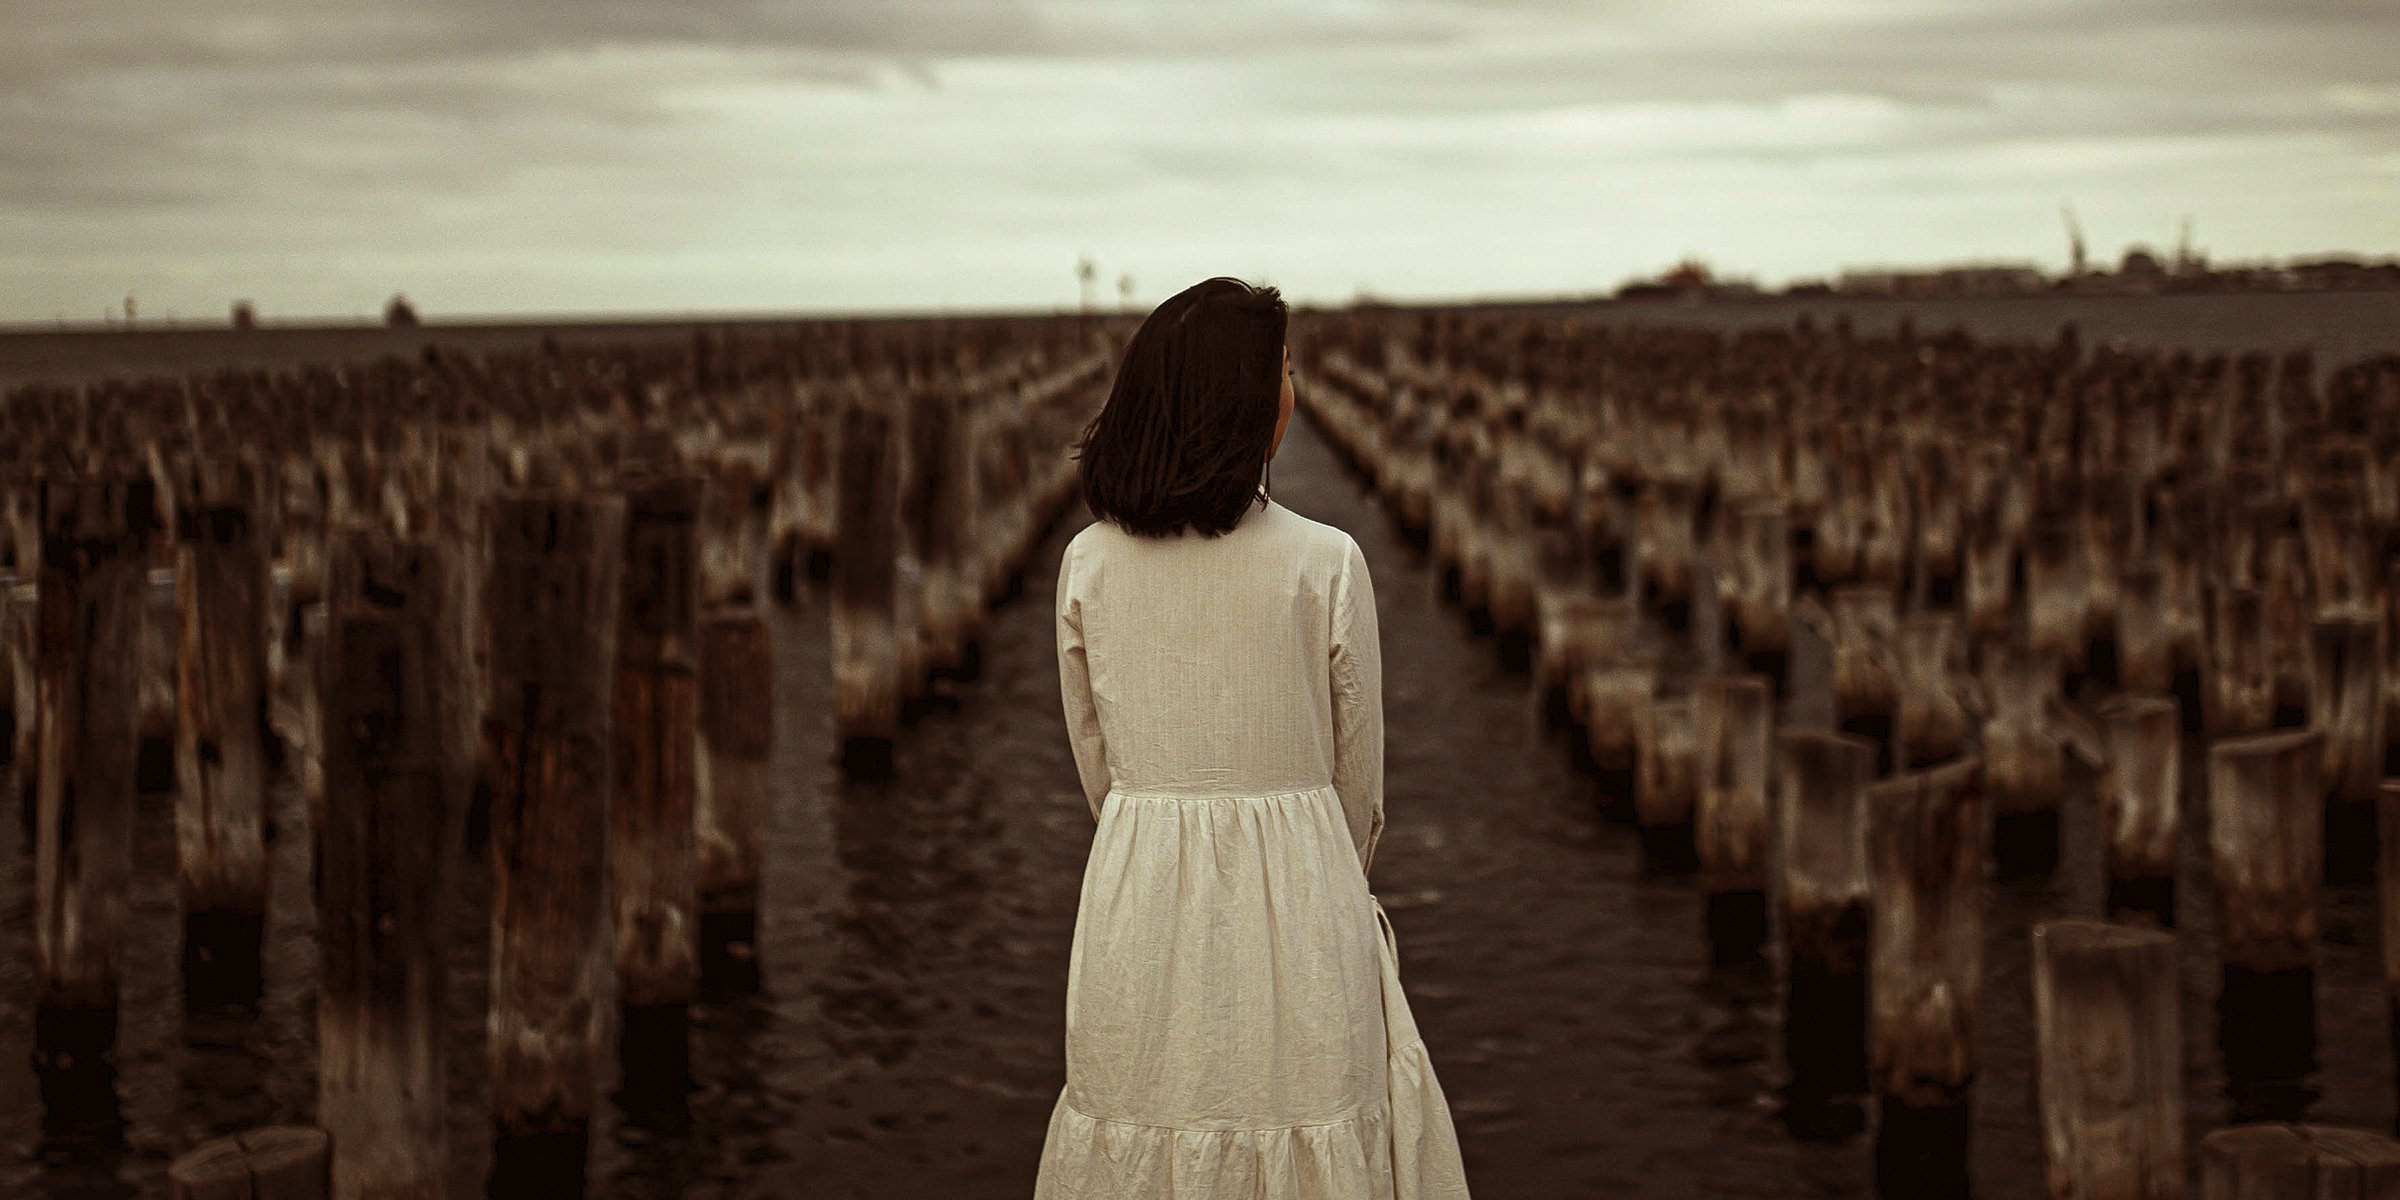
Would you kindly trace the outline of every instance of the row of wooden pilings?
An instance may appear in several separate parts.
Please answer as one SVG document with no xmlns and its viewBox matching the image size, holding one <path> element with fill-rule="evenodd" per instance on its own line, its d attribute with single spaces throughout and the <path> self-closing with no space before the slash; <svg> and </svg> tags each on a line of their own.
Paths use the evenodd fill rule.
<svg viewBox="0 0 2400 1200">
<path fill-rule="evenodd" d="M 2400 1190 L 2400 1143 L 2362 1132 L 2291 1134 L 2313 1059 L 2319 884 L 2381 878 L 2386 980 L 2400 999 L 2400 783 L 2387 756 L 2400 740 L 2400 358 L 2354 363 L 2321 383 L 2306 355 L 2197 356 L 2081 346 L 2070 327 L 2051 345 L 1984 345 L 1960 333 L 1859 338 L 1844 326 L 1745 333 L 1613 328 L 1594 321 L 1463 314 L 1364 314 L 1320 321 L 1303 349 L 1305 407 L 1509 663 L 1532 671 L 1544 715 L 1602 781 L 1602 805 L 1640 828 L 1653 865 L 1698 871 L 1718 962 L 1758 958 L 1780 929 L 1790 1128 L 1811 1137 L 1856 1131 L 1874 1094 L 1877 1174 L 1886 1194 L 1964 1195 L 1968 1104 L 1976 1074 L 1986 877 L 2055 871 L 2062 799 L 2077 769 L 2097 776 L 2110 921 L 2046 921 L 2033 932 L 2040 1116 L 2053 1196 L 2181 1196 L 2186 1182 L 2177 892 L 2183 826 L 2204 823 L 2221 974 L 2219 1034 L 2238 1124 L 2202 1144 L 2212 1162 L 2362 1160 L 2374 1195 Z M 2188 731 L 2207 787 L 2204 812 L 2181 812 Z M 2320 1194 L 2223 1184 L 2211 1167 L 2208 1196 Z"/>
<path fill-rule="evenodd" d="M 843 761 L 855 772 L 886 772 L 912 700 L 971 672 L 983 611 L 1011 594 L 1022 563 L 1073 494 L 1067 445 L 1096 405 L 1107 359 L 1087 330 L 991 322 L 923 332 L 825 325 L 684 343 L 386 361 L 369 367 L 233 372 L 73 392 L 31 388 L 0 399 L 0 425 L 24 432 L 4 469 L 5 689 L 35 875 L 36 1068 L 47 1104 L 78 1104 L 110 1089 L 124 948 L 141 743 L 173 791 L 187 1003 L 253 1003 L 260 992 L 276 772 L 305 787 L 316 864 L 318 1139 L 256 1130 L 195 1150 L 171 1172 L 180 1196 L 250 1195 L 257 1162 L 329 1157 L 332 1196 L 447 1195 L 446 964 L 467 857 L 489 861 L 491 953 L 488 1013 L 495 1195 L 578 1194 L 608 1036 L 651 1075 L 689 1061 L 682 1017 L 704 984 L 750 987 L 779 715 L 764 594 L 796 599 L 805 577 L 828 582 Z"/>
</svg>

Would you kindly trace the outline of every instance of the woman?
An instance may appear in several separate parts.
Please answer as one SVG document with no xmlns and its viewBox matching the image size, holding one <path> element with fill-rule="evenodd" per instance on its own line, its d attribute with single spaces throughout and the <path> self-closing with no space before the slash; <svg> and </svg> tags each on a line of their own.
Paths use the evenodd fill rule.
<svg viewBox="0 0 2400 1200">
<path fill-rule="evenodd" d="M 1056 615 L 1063 703 L 1080 781 L 1097 822 L 1069 963 L 1065 1087 L 1053 1112 L 1037 1180 L 1036 1199 L 1446 1200 L 1468 1196 L 1450 1113 L 1400 986 L 1392 932 L 1366 878 L 1383 827 L 1381 682 L 1376 608 L 1365 561 L 1349 534 L 1289 511 L 1266 496 L 1266 470 L 1293 413 L 1285 305 L 1275 290 L 1217 277 L 1173 296 L 1150 315 L 1128 345 L 1111 393 L 1079 448 L 1083 498 L 1099 519 L 1069 542 L 1060 570 Z"/>
</svg>

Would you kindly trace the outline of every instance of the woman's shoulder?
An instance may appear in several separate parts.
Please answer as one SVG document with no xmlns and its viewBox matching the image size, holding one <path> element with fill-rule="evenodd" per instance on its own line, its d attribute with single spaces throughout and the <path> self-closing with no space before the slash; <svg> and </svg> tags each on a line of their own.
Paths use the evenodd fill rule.
<svg viewBox="0 0 2400 1200">
<path fill-rule="evenodd" d="M 1267 511 L 1258 515 L 1268 517 L 1277 525 L 1282 536 L 1278 539 L 1305 561 L 1322 570 L 1335 573 L 1363 566 L 1363 556 L 1353 536 L 1341 527 L 1315 519 L 1290 509 L 1270 499 Z"/>
<path fill-rule="evenodd" d="M 1299 513 L 1270 498 L 1264 507 L 1247 512 L 1233 530 L 1215 540 L 1190 535 L 1161 539 L 1139 537 L 1104 519 L 1094 519 L 1070 538 L 1065 551 L 1066 562 L 1095 561 L 1120 551 L 1138 555 L 1145 551 L 1201 550 L 1217 544 L 1239 555 L 1238 545 L 1250 547 L 1253 552 L 1277 558 L 1294 557 L 1330 568 L 1340 568 L 1360 560 L 1360 552 L 1352 535 L 1342 528 Z"/>
</svg>

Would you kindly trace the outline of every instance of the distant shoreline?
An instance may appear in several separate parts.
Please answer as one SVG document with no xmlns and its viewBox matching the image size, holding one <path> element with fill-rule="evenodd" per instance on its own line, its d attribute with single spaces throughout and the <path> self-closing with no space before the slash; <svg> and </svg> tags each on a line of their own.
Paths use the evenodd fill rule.
<svg viewBox="0 0 2400 1200">
<path fill-rule="evenodd" d="M 1377 311 L 1580 317 L 1627 325 L 1677 325 L 1728 330 L 1787 327 L 1804 318 L 1823 325 L 1846 320 L 1863 334 L 1887 332 L 1904 318 L 1928 336 L 1957 327 L 1989 340 L 2049 341 L 2070 321 L 2087 344 L 2118 343 L 2207 351 L 2312 349 L 2321 372 L 2365 356 L 2400 353 L 2400 289 L 2176 292 L 2160 294 L 2059 293 L 1942 298 L 1823 294 L 1720 297 L 1705 300 L 1590 297 L 1467 299 L 1441 303 L 1383 302 L 1322 308 L 1298 306 L 1300 337 L 1310 316 Z M 35 383 L 70 385 L 121 379 L 172 377 L 231 367 L 281 368 L 419 356 L 428 345 L 473 354 L 527 349 L 550 337 L 564 344 L 687 338 L 702 330 L 758 331 L 830 323 L 943 326 L 1016 321 L 1128 320 L 1138 313 L 1053 311 L 937 313 L 465 316 L 394 327 L 364 320 L 262 325 L 240 331 L 228 325 L 0 326 L 0 390 Z"/>
<path fill-rule="evenodd" d="M 874 310 L 798 310 L 784 313 L 724 312 L 464 314 L 428 317 L 413 326 L 389 326 L 377 317 L 303 316 L 286 320 L 263 319 L 251 329 L 235 329 L 227 318 L 167 318 L 121 323 L 0 320 L 0 339 L 32 335 L 157 335 L 373 332 L 426 333 L 581 330 L 657 331 L 831 323 L 916 324 L 955 322 L 1096 319 L 1142 315 L 1143 309 L 1050 309 Z M 1444 299 L 1372 298 L 1340 304 L 1294 303 L 1295 311 L 1329 314 L 1382 311 L 1555 311 L 1625 309 L 1719 310 L 1804 305 L 1859 305 L 2137 303 L 2203 298 L 2335 297 L 2400 295 L 2400 287 L 2296 289 L 2226 288 L 2140 292 L 2055 290 L 2038 292 L 1943 295 L 1905 295 L 1867 292 L 1719 293 L 1690 297 L 1592 295 L 1474 296 Z"/>
</svg>

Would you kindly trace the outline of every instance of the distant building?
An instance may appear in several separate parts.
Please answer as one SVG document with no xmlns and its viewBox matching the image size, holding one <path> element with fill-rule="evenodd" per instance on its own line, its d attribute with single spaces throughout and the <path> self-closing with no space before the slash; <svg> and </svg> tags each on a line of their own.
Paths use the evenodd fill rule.
<svg viewBox="0 0 2400 1200">
<path fill-rule="evenodd" d="M 419 325 L 419 318 L 414 308 L 404 295 L 396 294 L 387 305 L 384 316 L 385 324 L 392 327 L 413 327 Z"/>
<path fill-rule="evenodd" d="M 233 302 L 231 307 L 230 322 L 234 330 L 249 330 L 257 328 L 257 320 L 254 305 L 250 300 L 240 299 Z"/>
</svg>

